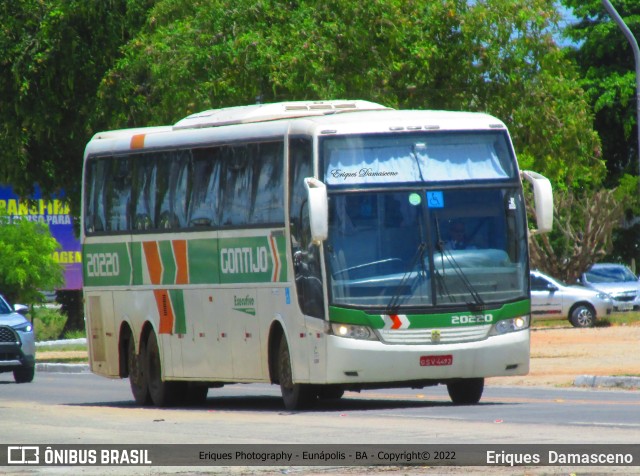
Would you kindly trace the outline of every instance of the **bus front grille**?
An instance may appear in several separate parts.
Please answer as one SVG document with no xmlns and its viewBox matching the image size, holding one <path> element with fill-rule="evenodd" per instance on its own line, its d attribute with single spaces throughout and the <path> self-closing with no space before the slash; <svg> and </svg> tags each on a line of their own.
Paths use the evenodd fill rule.
<svg viewBox="0 0 640 476">
<path fill-rule="evenodd" d="M 377 331 L 382 341 L 389 344 L 448 344 L 470 342 L 483 340 L 487 338 L 491 327 L 490 325 L 480 325 L 476 326 L 470 326 L 451 328 L 406 329 L 380 329 Z"/>
</svg>

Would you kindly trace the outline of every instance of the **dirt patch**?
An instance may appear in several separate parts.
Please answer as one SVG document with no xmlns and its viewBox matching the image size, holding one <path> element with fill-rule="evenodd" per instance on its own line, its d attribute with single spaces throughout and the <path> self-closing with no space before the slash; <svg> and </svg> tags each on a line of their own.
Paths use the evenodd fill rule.
<svg viewBox="0 0 640 476">
<path fill-rule="evenodd" d="M 36 353 L 36 363 L 47 362 L 64 362 L 68 361 L 75 362 L 79 362 L 83 361 L 88 362 L 88 351 L 46 351 L 38 350 Z"/>
<path fill-rule="evenodd" d="M 533 329 L 531 333 L 531 349 L 530 372 L 525 376 L 492 378 L 487 381 L 492 385 L 516 385 L 537 386 L 541 385 L 562 386 L 571 386 L 577 375 L 612 376 L 633 376 L 640 377 L 640 323 L 627 325 L 581 329 L 569 327 L 565 328 Z"/>
</svg>

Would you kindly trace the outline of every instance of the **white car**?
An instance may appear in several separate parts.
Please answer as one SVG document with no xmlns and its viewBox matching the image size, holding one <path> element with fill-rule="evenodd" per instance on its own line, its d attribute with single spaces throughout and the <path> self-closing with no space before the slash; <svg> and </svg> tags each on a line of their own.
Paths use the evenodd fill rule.
<svg viewBox="0 0 640 476">
<path fill-rule="evenodd" d="M 615 311 L 627 311 L 635 309 L 640 309 L 640 282 L 635 274 L 626 265 L 611 263 L 598 263 L 590 266 L 590 268 L 581 276 L 580 281 L 582 285 L 606 293 L 610 295 L 613 301 Z"/>
<path fill-rule="evenodd" d="M 595 323 L 597 318 L 608 315 L 612 312 L 613 306 L 612 299 L 608 294 L 580 286 L 571 286 L 537 271 L 531 271 L 531 307 L 533 319 L 567 319 L 575 327 L 592 327 Z"/>
</svg>

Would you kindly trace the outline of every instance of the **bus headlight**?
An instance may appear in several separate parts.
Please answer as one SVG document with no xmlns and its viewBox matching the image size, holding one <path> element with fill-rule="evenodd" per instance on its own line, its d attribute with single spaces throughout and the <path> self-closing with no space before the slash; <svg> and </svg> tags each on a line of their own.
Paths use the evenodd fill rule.
<svg viewBox="0 0 640 476">
<path fill-rule="evenodd" d="M 357 339 L 362 340 L 378 340 L 376 335 L 371 328 L 366 326 L 346 324 L 340 323 L 331 323 L 331 332 L 335 335 L 341 337 Z"/>
<path fill-rule="evenodd" d="M 527 314 L 524 316 L 519 316 L 511 319 L 507 319 L 501 320 L 494 324 L 489 334 L 491 336 L 500 335 L 512 332 L 523 330 L 529 328 L 530 318 Z"/>
</svg>

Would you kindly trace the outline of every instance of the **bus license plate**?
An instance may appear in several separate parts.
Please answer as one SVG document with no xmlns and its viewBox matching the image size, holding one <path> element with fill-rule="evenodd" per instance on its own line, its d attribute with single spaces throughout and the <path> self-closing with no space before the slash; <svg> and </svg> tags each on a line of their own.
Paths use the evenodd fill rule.
<svg viewBox="0 0 640 476">
<path fill-rule="evenodd" d="M 436 356 L 420 356 L 420 366 L 445 366 L 452 365 L 453 359 L 453 355 L 440 355 Z"/>
</svg>

